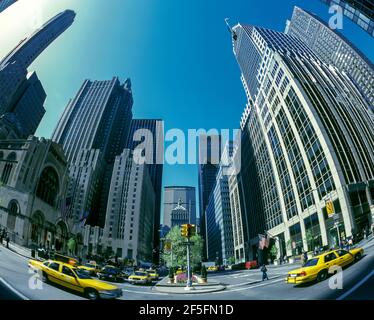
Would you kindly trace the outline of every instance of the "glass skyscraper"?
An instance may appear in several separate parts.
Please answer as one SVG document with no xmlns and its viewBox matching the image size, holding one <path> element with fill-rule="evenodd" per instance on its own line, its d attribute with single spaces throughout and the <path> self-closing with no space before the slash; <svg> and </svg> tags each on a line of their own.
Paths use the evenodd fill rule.
<svg viewBox="0 0 374 320">
<path fill-rule="evenodd" d="M 374 37 L 374 4 L 373 0 L 319 0 L 330 6 L 333 5 L 338 5 L 342 8 L 344 15 L 350 19 L 367 32 Z"/>
<path fill-rule="evenodd" d="M 28 135 L 34 134 L 45 112 L 43 105 L 46 98 L 46 94 L 35 72 L 28 74 L 27 69 L 34 60 L 61 34 L 73 23 L 76 14 L 70 10 L 66 10 L 51 19 L 31 35 L 19 43 L 0 63 L 0 116 L 5 115 L 3 118 L 12 119 L 7 125 L 2 120 L 0 126 L 12 126 L 11 131 L 16 132 L 16 138 L 27 138 Z"/>
<path fill-rule="evenodd" d="M 327 64 L 331 64 L 335 66 L 340 70 L 345 72 L 351 77 L 373 109 L 374 107 L 374 67 L 372 62 L 357 48 L 347 39 L 342 35 L 334 30 L 330 29 L 327 24 L 318 17 L 295 6 L 292 18 L 288 26 L 286 33 L 290 35 L 298 38 L 307 44 L 307 46 L 317 54 L 318 58 Z"/>
<path fill-rule="evenodd" d="M 18 0 L 0 0 L 0 13 L 13 4 Z"/>
<path fill-rule="evenodd" d="M 237 218 L 236 211 L 240 213 L 239 234 L 237 226 L 233 225 L 235 254 L 238 261 L 255 258 L 259 232 L 280 238 L 281 250 L 289 254 L 299 254 L 303 250 L 312 250 L 319 247 L 339 244 L 339 239 L 357 234 L 371 223 L 370 205 L 374 202 L 374 121 L 367 101 L 350 77 L 337 68 L 324 63 L 310 47 L 295 37 L 268 29 L 239 24 L 233 28 L 233 50 L 241 71 L 241 77 L 248 101 L 242 120 L 242 169 L 239 176 L 230 177 L 230 198 L 234 213 L 233 222 Z M 326 205 L 328 201 L 334 202 L 335 215 L 327 215 Z"/>
</svg>

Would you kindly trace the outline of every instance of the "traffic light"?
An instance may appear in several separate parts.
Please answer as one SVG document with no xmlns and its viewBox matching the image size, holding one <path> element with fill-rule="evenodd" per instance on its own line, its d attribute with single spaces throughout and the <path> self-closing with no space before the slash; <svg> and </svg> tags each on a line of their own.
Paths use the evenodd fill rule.
<svg viewBox="0 0 374 320">
<path fill-rule="evenodd" d="M 188 236 L 189 238 L 195 235 L 196 233 L 196 229 L 195 225 L 190 224 L 186 225 L 188 226 Z"/>
<path fill-rule="evenodd" d="M 187 224 L 183 224 L 182 226 L 181 224 L 181 235 L 182 237 L 186 237 L 187 239 L 188 235 L 188 226 Z"/>
</svg>

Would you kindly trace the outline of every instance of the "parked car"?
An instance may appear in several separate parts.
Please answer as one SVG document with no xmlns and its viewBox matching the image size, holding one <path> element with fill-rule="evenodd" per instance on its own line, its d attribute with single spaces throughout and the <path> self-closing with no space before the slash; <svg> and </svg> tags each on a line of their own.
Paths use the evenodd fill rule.
<svg viewBox="0 0 374 320">
<path fill-rule="evenodd" d="M 125 276 L 119 268 L 109 265 L 107 265 L 97 273 L 97 275 L 99 279 L 113 282 L 122 282 L 125 280 Z"/>
</svg>

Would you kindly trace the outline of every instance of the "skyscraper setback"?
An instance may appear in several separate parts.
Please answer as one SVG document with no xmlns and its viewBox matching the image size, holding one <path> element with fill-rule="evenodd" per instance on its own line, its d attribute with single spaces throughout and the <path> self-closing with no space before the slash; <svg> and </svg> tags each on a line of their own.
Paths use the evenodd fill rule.
<svg viewBox="0 0 374 320">
<path fill-rule="evenodd" d="M 234 236 L 234 247 L 237 262 L 252 258 L 256 255 L 259 233 L 279 237 L 279 255 L 299 254 L 304 250 L 313 250 L 318 247 L 337 245 L 342 236 L 348 237 L 366 228 L 371 222 L 370 206 L 373 202 L 374 174 L 374 123 L 367 99 L 349 77 L 337 67 L 323 63 L 316 52 L 295 37 L 268 29 L 239 24 L 233 28 L 233 49 L 242 74 L 242 80 L 248 101 L 242 124 L 243 139 L 242 152 L 242 169 L 236 182 L 230 179 L 230 201 L 236 213 L 241 213 L 241 230 L 247 234 L 243 237 Z M 247 194 L 239 204 L 235 195 L 238 187 Z M 333 203 L 335 210 L 334 217 L 327 213 L 326 204 L 329 200 Z M 291 247 L 286 243 L 294 243 Z"/>
</svg>

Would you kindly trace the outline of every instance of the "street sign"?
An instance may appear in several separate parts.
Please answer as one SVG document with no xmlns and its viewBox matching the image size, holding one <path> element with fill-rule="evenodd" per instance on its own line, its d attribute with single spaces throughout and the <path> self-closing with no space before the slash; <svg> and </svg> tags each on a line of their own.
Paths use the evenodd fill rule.
<svg viewBox="0 0 374 320">
<path fill-rule="evenodd" d="M 330 200 L 326 200 L 325 204 L 326 206 L 327 213 L 329 218 L 331 218 L 335 213 L 333 202 Z"/>
</svg>

